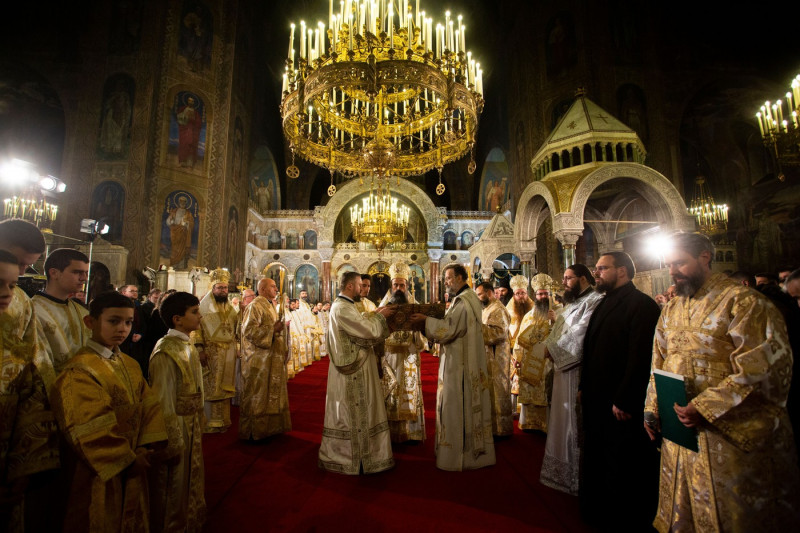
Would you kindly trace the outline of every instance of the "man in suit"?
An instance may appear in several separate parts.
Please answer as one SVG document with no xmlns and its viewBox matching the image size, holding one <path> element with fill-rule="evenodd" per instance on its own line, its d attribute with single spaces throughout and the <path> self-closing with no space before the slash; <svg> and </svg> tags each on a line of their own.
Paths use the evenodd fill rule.
<svg viewBox="0 0 800 533">
<path fill-rule="evenodd" d="M 580 486 L 580 505 L 583 518 L 597 527 L 643 531 L 651 530 L 658 497 L 658 453 L 643 429 L 643 408 L 649 377 L 653 340 L 660 309 L 653 299 L 636 289 L 632 281 L 636 270 L 630 256 L 622 252 L 608 252 L 599 258 L 595 270 L 596 290 L 606 295 L 592 314 L 584 341 L 584 351 L 579 396 L 583 412 L 584 436 L 583 459 Z"/>
</svg>

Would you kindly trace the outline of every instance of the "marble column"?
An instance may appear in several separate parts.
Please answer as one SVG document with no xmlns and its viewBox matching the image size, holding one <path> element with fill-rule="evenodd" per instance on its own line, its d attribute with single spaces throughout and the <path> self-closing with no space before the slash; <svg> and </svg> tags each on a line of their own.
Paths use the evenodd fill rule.
<svg viewBox="0 0 800 533">
<path fill-rule="evenodd" d="M 574 233 L 560 232 L 556 234 L 557 239 L 561 242 L 564 253 L 564 269 L 576 263 L 576 258 L 575 251 L 577 240 L 581 237 L 581 233 Z"/>
<path fill-rule="evenodd" d="M 294 291 L 294 274 L 288 274 L 287 272 L 286 281 L 288 283 L 289 293 L 289 298 L 295 298 Z"/>
<path fill-rule="evenodd" d="M 323 289 L 322 300 L 324 302 L 331 302 L 331 260 L 322 260 L 322 291 Z"/>
<path fill-rule="evenodd" d="M 442 250 L 428 250 L 429 262 L 429 278 L 431 291 L 430 298 L 430 303 L 435 303 L 439 302 L 439 264 L 442 254 Z"/>
</svg>

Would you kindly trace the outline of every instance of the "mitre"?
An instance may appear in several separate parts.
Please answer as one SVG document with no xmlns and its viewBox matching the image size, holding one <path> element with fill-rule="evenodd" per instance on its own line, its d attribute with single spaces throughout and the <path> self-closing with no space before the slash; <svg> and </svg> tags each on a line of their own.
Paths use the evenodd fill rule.
<svg viewBox="0 0 800 533">
<path fill-rule="evenodd" d="M 389 275 L 391 280 L 398 279 L 402 279 L 406 280 L 410 279 L 411 275 L 411 271 L 409 266 L 402 262 L 398 261 L 389 267 Z"/>
<path fill-rule="evenodd" d="M 519 289 L 526 289 L 528 284 L 528 280 L 525 276 L 521 275 L 516 275 L 511 278 L 510 283 L 511 288 L 514 292 Z"/>
<path fill-rule="evenodd" d="M 541 290 L 551 291 L 554 284 L 552 278 L 548 275 L 543 273 L 539 273 L 531 279 L 531 286 L 534 292 Z"/>
<path fill-rule="evenodd" d="M 230 273 L 225 269 L 219 267 L 212 271 L 210 275 L 212 286 L 218 284 L 228 284 L 230 277 Z"/>
</svg>

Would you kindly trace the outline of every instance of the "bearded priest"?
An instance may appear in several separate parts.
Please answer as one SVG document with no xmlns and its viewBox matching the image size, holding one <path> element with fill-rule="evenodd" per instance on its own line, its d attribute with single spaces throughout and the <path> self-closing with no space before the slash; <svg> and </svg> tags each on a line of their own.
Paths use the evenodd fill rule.
<svg viewBox="0 0 800 533">
<path fill-rule="evenodd" d="M 531 278 L 531 286 L 535 295 L 534 306 L 524 317 L 516 338 L 513 356 L 517 363 L 517 370 L 519 377 L 519 402 L 521 406 L 519 421 L 519 429 L 547 432 L 548 410 L 548 399 L 546 383 L 548 374 L 552 371 L 552 364 L 545 356 L 545 341 L 550 333 L 551 325 L 549 316 L 550 306 L 550 297 L 553 281 L 549 275 L 541 273 Z"/>
<path fill-rule="evenodd" d="M 382 367 L 383 375 L 382 382 L 392 442 L 396 443 L 425 441 L 424 411 L 420 371 L 420 351 L 426 346 L 426 341 L 420 332 L 408 331 L 395 331 L 386 339 Z M 380 306 L 395 304 L 417 303 L 413 295 L 409 294 L 408 281 L 412 275 L 409 266 L 402 262 L 397 262 L 390 266 L 391 289 L 381 301 Z"/>
<path fill-rule="evenodd" d="M 203 432 L 225 432 L 231 424 L 230 411 L 231 399 L 235 394 L 235 363 L 237 355 L 235 332 L 237 321 L 237 311 L 228 300 L 228 282 L 231 276 L 226 269 L 218 268 L 211 272 L 211 289 L 200 302 L 200 312 L 202 316 L 200 329 L 193 333 L 194 342 L 199 354 L 201 361 L 208 371 L 204 371 L 204 390 L 206 425 Z"/>
<path fill-rule="evenodd" d="M 519 391 L 518 362 L 514 355 L 514 349 L 524 316 L 533 308 L 533 301 L 528 294 L 527 288 L 529 279 L 522 275 L 516 275 L 511 278 L 510 284 L 512 291 L 512 298 L 507 304 L 506 308 L 511 318 L 511 322 L 509 328 L 509 341 L 511 353 L 511 357 L 509 373 L 512 402 L 512 408 L 515 416 L 517 416 L 520 410 L 517 402 Z"/>
<path fill-rule="evenodd" d="M 498 437 L 507 437 L 513 435 L 513 414 L 511 401 L 509 371 L 510 367 L 510 353 L 508 335 L 510 317 L 502 301 L 496 298 L 492 284 L 484 281 L 475 288 L 475 292 L 484 307 L 482 313 L 483 337 L 486 354 L 490 393 L 492 404 L 492 416 L 493 436 Z"/>
</svg>

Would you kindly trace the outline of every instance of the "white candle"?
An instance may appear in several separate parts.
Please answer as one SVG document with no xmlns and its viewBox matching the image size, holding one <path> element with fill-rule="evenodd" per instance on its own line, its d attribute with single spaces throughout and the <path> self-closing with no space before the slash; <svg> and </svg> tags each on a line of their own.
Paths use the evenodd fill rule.
<svg viewBox="0 0 800 533">
<path fill-rule="evenodd" d="M 359 28 L 359 32 L 361 32 L 364 27 L 365 27 L 367 18 L 366 19 L 367 11 L 366 6 L 367 2 L 366 1 L 361 4 L 359 21 L 360 20 Z"/>
<path fill-rule="evenodd" d="M 792 111 L 792 115 L 793 123 L 796 130 L 798 127 L 798 112 L 796 111 Z"/>
<path fill-rule="evenodd" d="M 453 29 L 454 29 L 453 21 L 451 19 L 447 25 L 447 36 L 446 49 L 452 52 L 454 49 L 454 33 Z"/>
<path fill-rule="evenodd" d="M 799 81 L 795 79 L 792 83 L 792 88 L 794 96 L 794 99 L 797 104 L 800 105 L 800 83 Z"/>
<path fill-rule="evenodd" d="M 351 52 L 353 49 L 353 21 L 352 14 L 348 14 L 348 22 L 349 40 L 349 44 L 348 48 Z"/>
<path fill-rule="evenodd" d="M 408 47 L 412 49 L 413 37 L 413 18 L 409 12 L 406 17 L 408 42 Z M 411 9 L 409 5 L 409 10 Z"/>
<path fill-rule="evenodd" d="M 319 28 L 320 40 L 318 45 L 319 49 L 319 55 L 324 56 L 326 52 L 326 48 L 325 41 L 326 43 L 325 35 L 326 37 L 325 27 L 324 23 L 320 22 L 318 24 Z"/>
<path fill-rule="evenodd" d="M 288 77 L 287 73 L 284 73 L 283 76 L 283 82 L 282 89 L 282 93 L 288 92 Z"/>
<path fill-rule="evenodd" d="M 466 28 L 463 24 L 461 27 L 461 40 L 460 49 L 462 52 L 466 52 L 465 38 L 465 34 Z"/>
<path fill-rule="evenodd" d="M 333 27 L 333 19 L 334 21 L 333 14 L 333 0 L 329 0 L 329 26 Z"/>
<path fill-rule="evenodd" d="M 463 17 L 460 13 L 457 18 L 458 23 L 457 28 L 459 36 L 464 33 L 462 28 L 463 26 L 462 21 Z M 454 45 L 455 47 L 461 51 L 464 51 L 462 46 L 461 45 L 461 41 L 459 37 L 458 37 L 457 36 L 457 41 Z"/>
<path fill-rule="evenodd" d="M 290 26 L 290 35 L 288 53 L 288 57 L 289 59 L 293 59 L 293 45 L 295 29 L 295 25 L 293 22 Z"/>
<path fill-rule="evenodd" d="M 762 121 L 761 114 L 759 111 L 756 115 L 762 137 L 765 137 L 764 126 Z"/>
<path fill-rule="evenodd" d="M 308 34 L 308 39 L 306 43 L 307 49 L 307 58 L 309 62 L 313 61 L 314 57 L 313 56 L 314 52 L 313 45 L 313 32 L 310 28 L 307 30 Z"/>
<path fill-rule="evenodd" d="M 334 20 L 334 24 L 332 28 L 332 33 L 331 52 L 335 52 L 337 48 L 336 48 L 338 40 L 338 33 L 340 22 L 340 15 L 337 14 Z"/>
<path fill-rule="evenodd" d="M 389 29 L 389 48 L 394 48 L 394 6 L 390 0 L 389 3 L 389 11 L 386 17 L 386 25 Z"/>
<path fill-rule="evenodd" d="M 304 21 L 301 21 L 300 32 L 300 59 L 304 59 L 307 57 L 306 48 L 306 26 Z"/>
<path fill-rule="evenodd" d="M 421 21 L 424 20 L 424 15 L 425 17 L 424 11 L 420 13 L 420 5 L 419 7 L 420 0 L 416 0 L 415 24 L 417 27 L 421 27 Z"/>
<path fill-rule="evenodd" d="M 432 51 L 433 49 L 433 41 L 432 37 L 433 27 L 433 21 L 432 17 L 427 19 L 427 24 L 426 45 L 426 49 Z"/>
</svg>

